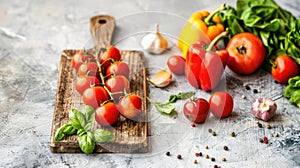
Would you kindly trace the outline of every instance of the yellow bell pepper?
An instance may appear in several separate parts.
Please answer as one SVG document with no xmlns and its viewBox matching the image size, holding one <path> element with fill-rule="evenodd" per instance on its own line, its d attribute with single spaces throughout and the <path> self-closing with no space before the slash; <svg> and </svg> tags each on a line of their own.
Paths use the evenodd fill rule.
<svg viewBox="0 0 300 168">
<path fill-rule="evenodd" d="M 186 54 L 187 49 L 188 50 L 189 46 L 199 41 L 204 41 L 208 42 L 212 40 L 218 35 L 222 32 L 224 31 L 224 27 L 219 16 L 215 15 L 220 11 L 226 9 L 225 5 L 224 3 L 221 7 L 212 13 L 211 14 L 207 11 L 199 11 L 194 13 L 189 19 L 187 23 L 182 30 L 179 37 L 178 41 L 178 45 L 179 49 L 183 52 L 184 58 Z"/>
</svg>

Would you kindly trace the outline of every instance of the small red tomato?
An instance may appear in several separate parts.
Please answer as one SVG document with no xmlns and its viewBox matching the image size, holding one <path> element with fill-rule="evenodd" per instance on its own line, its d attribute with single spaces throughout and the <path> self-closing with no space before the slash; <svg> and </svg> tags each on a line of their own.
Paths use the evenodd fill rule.
<svg viewBox="0 0 300 168">
<path fill-rule="evenodd" d="M 281 56 L 277 56 L 274 63 L 275 63 L 275 65 L 272 69 L 271 72 L 273 77 L 277 82 L 282 83 L 288 83 L 289 78 L 291 78 L 298 75 L 299 73 L 299 68 L 296 62 L 290 57 L 286 55 L 279 55 Z"/>
<path fill-rule="evenodd" d="M 115 62 L 109 66 L 106 71 L 106 76 L 107 76 L 111 77 L 108 75 L 122 75 L 126 77 L 127 78 L 129 78 L 130 70 L 128 64 L 124 62 Z"/>
<path fill-rule="evenodd" d="M 120 76 L 116 76 L 112 77 L 105 82 L 105 85 L 107 88 L 112 94 L 115 101 L 118 101 L 120 97 L 124 95 L 124 91 L 129 91 L 130 84 L 127 78 L 121 75 Z"/>
<path fill-rule="evenodd" d="M 101 86 L 93 86 L 95 87 L 91 87 L 85 90 L 82 95 L 83 102 L 87 105 L 89 105 L 93 107 L 95 109 L 100 106 L 100 104 L 108 100 L 109 98 L 109 96 L 105 89 Z"/>
<path fill-rule="evenodd" d="M 209 104 L 206 100 L 202 98 L 199 98 L 195 100 L 187 101 L 184 105 L 184 114 L 187 119 L 192 122 L 197 123 L 203 123 L 206 119 L 209 113 L 209 108 L 210 108 Z"/>
<path fill-rule="evenodd" d="M 97 123 L 103 126 L 109 126 L 115 124 L 118 120 L 120 114 L 114 103 L 110 102 L 107 103 L 99 107 L 95 110 L 95 119 Z"/>
<path fill-rule="evenodd" d="M 230 94 L 229 94 L 226 92 L 216 92 L 212 94 L 209 100 L 210 108 L 210 110 L 214 116 L 221 118 L 223 118 L 228 117 L 231 113 L 233 109 L 234 104 L 233 99 Z"/>
<path fill-rule="evenodd" d="M 78 76 L 86 76 L 84 75 L 90 76 L 94 76 L 99 77 L 99 73 L 98 69 L 99 71 L 98 65 L 94 62 L 87 62 L 89 63 L 85 63 L 80 66 L 78 70 Z"/>
<path fill-rule="evenodd" d="M 217 53 L 220 57 L 224 68 L 226 67 L 227 61 L 229 56 L 227 51 L 225 50 L 220 50 L 216 51 Z"/>
<path fill-rule="evenodd" d="M 76 52 L 73 56 L 71 61 L 72 67 L 76 69 L 77 71 L 78 69 L 84 62 L 84 57 L 83 52 Z"/>
<path fill-rule="evenodd" d="M 96 77 L 90 76 L 80 76 L 76 78 L 75 85 L 76 89 L 80 94 L 84 94 L 82 93 L 88 88 L 96 84 L 100 84 L 100 82 Z"/>
<path fill-rule="evenodd" d="M 186 61 L 185 60 L 182 56 L 175 55 L 170 57 L 169 57 L 167 61 L 167 64 L 172 73 L 176 74 L 177 75 L 183 75 L 185 70 L 185 65 Z"/>
<path fill-rule="evenodd" d="M 118 108 L 120 112 L 124 117 L 129 119 L 133 119 L 139 116 L 142 110 L 142 99 L 138 96 L 135 94 L 130 94 L 121 98 L 118 104 Z"/>
<path fill-rule="evenodd" d="M 108 46 L 107 48 L 106 46 L 106 51 L 102 54 L 100 58 L 100 62 L 105 69 L 106 69 L 110 66 L 111 62 L 111 60 L 116 61 L 117 61 L 121 60 L 121 56 L 120 52 L 116 47 L 112 46 Z"/>
</svg>

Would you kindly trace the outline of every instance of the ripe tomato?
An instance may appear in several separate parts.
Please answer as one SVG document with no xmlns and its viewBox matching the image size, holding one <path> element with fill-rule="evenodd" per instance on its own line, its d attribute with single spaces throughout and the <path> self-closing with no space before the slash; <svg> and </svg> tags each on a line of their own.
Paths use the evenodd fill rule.
<svg viewBox="0 0 300 168">
<path fill-rule="evenodd" d="M 73 56 L 71 61 L 72 67 L 76 69 L 77 71 L 78 69 L 84 62 L 84 57 L 83 52 L 76 52 Z"/>
<path fill-rule="evenodd" d="M 89 63 L 85 63 L 80 66 L 78 70 L 78 76 L 86 76 L 84 75 L 90 76 L 94 76 L 99 77 L 99 70 L 98 65 L 94 62 L 87 62 Z"/>
<path fill-rule="evenodd" d="M 110 74 L 113 75 L 122 75 L 126 77 L 127 78 L 129 78 L 130 70 L 128 64 L 124 62 L 115 62 L 109 66 L 106 71 L 106 76 L 110 75 Z M 108 76 L 110 77 L 112 76 Z"/>
<path fill-rule="evenodd" d="M 208 102 L 204 99 L 203 98 L 199 98 L 195 100 L 187 101 L 184 105 L 184 114 L 187 119 L 192 122 L 197 123 L 203 123 L 206 119 L 209 113 L 209 110 L 210 106 Z"/>
<path fill-rule="evenodd" d="M 83 102 L 87 105 L 89 105 L 96 109 L 102 103 L 108 100 L 109 98 L 109 96 L 105 89 L 101 86 L 93 86 L 95 87 L 91 87 L 85 90 L 82 95 Z"/>
<path fill-rule="evenodd" d="M 77 91 L 81 94 L 83 94 L 84 91 L 88 88 L 96 84 L 100 84 L 100 82 L 96 77 L 90 76 L 81 76 L 77 77 L 77 78 L 75 82 L 75 87 Z"/>
<path fill-rule="evenodd" d="M 141 112 L 142 108 L 142 99 L 138 96 L 135 94 L 130 94 L 121 98 L 118 104 L 118 108 L 120 112 L 124 117 L 129 119 L 133 119 L 139 116 Z"/>
<path fill-rule="evenodd" d="M 299 71 L 298 65 L 296 63 L 292 58 L 286 55 L 279 55 L 281 56 L 277 56 L 274 63 L 275 63 L 275 66 L 272 68 L 271 72 L 273 77 L 277 82 L 284 83 L 288 83 L 289 78 L 291 78 L 298 75 Z"/>
<path fill-rule="evenodd" d="M 243 32 L 234 36 L 229 42 L 227 45 L 226 49 L 229 55 L 227 62 L 227 66 L 233 71 L 240 74 L 244 74 L 245 75 L 250 74 L 257 70 L 264 60 L 265 58 L 265 49 L 263 44 L 259 37 L 251 33 L 247 32 Z"/>
<path fill-rule="evenodd" d="M 216 92 L 212 94 L 209 100 L 210 108 L 210 110 L 214 116 L 221 118 L 223 118 L 228 117 L 231 113 L 233 109 L 234 104 L 233 99 L 230 94 L 229 94 L 226 92 Z"/>
<path fill-rule="evenodd" d="M 107 88 L 112 94 L 115 101 L 118 101 L 120 97 L 124 95 L 124 91 L 129 91 L 130 84 L 127 78 L 121 75 L 119 76 L 114 76 L 109 79 L 105 82 L 105 85 Z"/>
<path fill-rule="evenodd" d="M 185 70 L 185 63 L 186 63 L 184 58 L 181 56 L 175 55 L 170 57 L 169 57 L 167 61 L 167 64 L 172 73 L 176 74 L 177 75 L 183 75 Z"/>
<path fill-rule="evenodd" d="M 112 46 L 108 46 L 107 48 L 106 46 L 106 51 L 102 54 L 100 58 L 100 62 L 105 69 L 107 69 L 111 63 L 110 61 L 112 60 L 117 61 L 121 60 L 121 56 L 120 52 L 116 47 Z"/>
<path fill-rule="evenodd" d="M 112 125 L 117 122 L 120 114 L 114 103 L 110 102 L 107 103 L 99 107 L 95 110 L 95 119 L 97 123 L 103 126 L 108 126 Z"/>
</svg>

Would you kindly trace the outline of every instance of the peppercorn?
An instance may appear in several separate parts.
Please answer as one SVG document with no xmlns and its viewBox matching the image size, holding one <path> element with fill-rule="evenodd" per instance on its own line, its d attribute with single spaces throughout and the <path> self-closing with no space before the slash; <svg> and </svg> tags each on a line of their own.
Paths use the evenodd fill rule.
<svg viewBox="0 0 300 168">
<path fill-rule="evenodd" d="M 194 160 L 194 164 L 197 164 L 198 163 L 196 159 Z"/>
<path fill-rule="evenodd" d="M 258 93 L 258 91 L 259 90 L 255 89 L 254 88 L 253 93 L 257 94 L 255 93 Z"/>
<path fill-rule="evenodd" d="M 211 161 L 214 162 L 215 160 L 214 156 L 213 158 L 212 156 Z"/>
<path fill-rule="evenodd" d="M 261 128 L 262 128 L 262 124 L 260 123 L 258 123 L 258 127 Z"/>
<path fill-rule="evenodd" d="M 182 159 L 182 157 L 179 153 L 177 156 L 177 159 Z"/>
<path fill-rule="evenodd" d="M 247 85 L 245 86 L 246 90 L 250 90 L 251 89 L 249 85 Z"/>
<path fill-rule="evenodd" d="M 167 156 L 170 156 L 170 152 L 168 150 L 166 153 Z"/>
<path fill-rule="evenodd" d="M 268 129 L 272 128 L 271 127 L 270 124 L 267 124 L 266 127 Z"/>
<path fill-rule="evenodd" d="M 259 124 L 261 122 L 257 121 L 256 120 L 256 124 Z"/>
<path fill-rule="evenodd" d="M 205 158 L 207 158 L 208 160 L 209 156 L 208 153 L 207 155 L 206 153 Z"/>
<path fill-rule="evenodd" d="M 208 130 L 209 133 L 212 133 L 212 129 L 210 127 Z"/>
<path fill-rule="evenodd" d="M 201 155 L 199 153 L 195 153 L 195 156 L 198 157 Z"/>
<path fill-rule="evenodd" d="M 264 137 L 263 140 L 264 143 L 268 144 L 268 138 L 266 137 Z"/>
<path fill-rule="evenodd" d="M 235 132 L 231 132 L 230 136 L 231 135 L 233 137 L 237 136 L 236 135 Z"/>
<path fill-rule="evenodd" d="M 275 133 L 274 134 L 275 137 L 279 137 L 279 133 L 277 132 Z"/>
<path fill-rule="evenodd" d="M 212 131 L 212 135 L 215 136 L 216 136 L 216 132 L 214 131 Z"/>
<path fill-rule="evenodd" d="M 205 149 L 209 149 L 209 148 L 206 144 Z"/>
<path fill-rule="evenodd" d="M 256 91 L 259 93 L 261 93 L 261 90 L 259 89 Z"/>
<path fill-rule="evenodd" d="M 203 156 L 202 152 L 199 152 L 199 156 Z"/>
<path fill-rule="evenodd" d="M 264 142 L 262 138 L 261 139 L 260 137 L 259 142 L 263 143 Z"/>
<path fill-rule="evenodd" d="M 242 95 L 242 99 L 246 99 L 246 96 L 244 95 Z"/>
<path fill-rule="evenodd" d="M 229 149 L 227 148 L 229 147 L 225 146 L 222 148 L 227 151 Z"/>
<path fill-rule="evenodd" d="M 218 165 L 214 165 L 214 168 L 218 168 Z"/>
<path fill-rule="evenodd" d="M 222 160 L 223 162 L 227 161 L 225 157 L 223 157 Z"/>
</svg>

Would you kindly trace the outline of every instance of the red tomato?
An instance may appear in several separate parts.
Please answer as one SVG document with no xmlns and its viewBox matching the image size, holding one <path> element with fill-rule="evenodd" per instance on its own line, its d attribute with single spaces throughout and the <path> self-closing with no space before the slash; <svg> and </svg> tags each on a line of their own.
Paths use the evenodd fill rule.
<svg viewBox="0 0 300 168">
<path fill-rule="evenodd" d="M 80 76 L 76 78 L 75 85 L 76 89 L 80 94 L 84 94 L 82 93 L 88 88 L 95 85 L 96 84 L 100 84 L 100 82 L 96 77 L 90 76 Z"/>
<path fill-rule="evenodd" d="M 127 78 L 129 78 L 130 70 L 128 64 L 124 62 L 115 62 L 109 66 L 106 71 L 106 76 L 107 76 L 111 74 L 112 75 L 122 75 L 126 77 Z"/>
<path fill-rule="evenodd" d="M 87 75 L 88 76 L 95 76 L 99 77 L 98 65 L 94 62 L 87 62 L 89 63 L 85 63 L 80 66 L 78 70 L 78 76 L 83 76 Z"/>
<path fill-rule="evenodd" d="M 209 110 L 210 106 L 208 102 L 204 99 L 200 98 L 197 99 L 192 101 L 187 101 L 184 105 L 184 114 L 187 119 L 192 122 L 197 123 L 203 123 L 206 119 L 209 113 Z"/>
<path fill-rule="evenodd" d="M 87 105 L 89 105 L 96 109 L 96 108 L 100 106 L 100 104 L 108 100 L 109 98 L 109 96 L 105 89 L 101 86 L 93 86 L 95 87 L 91 87 L 85 90 L 82 95 L 83 102 Z"/>
<path fill-rule="evenodd" d="M 129 91 L 130 84 L 127 78 L 121 75 L 122 76 L 116 76 L 112 77 L 105 82 L 105 84 L 107 88 L 112 94 L 115 101 L 118 101 L 120 97 L 124 95 L 124 91 Z"/>
<path fill-rule="evenodd" d="M 210 110 L 214 116 L 221 118 L 223 118 L 228 117 L 231 113 L 233 109 L 234 104 L 233 99 L 230 94 L 229 94 L 226 92 L 216 92 L 212 94 L 209 100 L 210 108 Z"/>
<path fill-rule="evenodd" d="M 133 119 L 139 116 L 141 112 L 142 108 L 142 99 L 140 97 L 135 94 L 130 94 L 121 98 L 118 104 L 118 108 L 121 114 L 125 117 L 129 119 Z"/>
<path fill-rule="evenodd" d="M 185 60 L 182 56 L 175 55 L 170 57 L 169 57 L 167 61 L 167 64 L 172 73 L 176 74 L 177 75 L 183 75 L 185 70 L 185 65 L 186 61 Z"/>
<path fill-rule="evenodd" d="M 277 56 L 274 63 L 275 63 L 275 66 L 273 67 L 271 72 L 273 77 L 277 82 L 284 83 L 288 83 L 289 78 L 291 78 L 298 75 L 299 73 L 299 69 L 297 63 L 290 57 L 286 55 L 279 55 L 281 56 Z"/>
<path fill-rule="evenodd" d="M 109 126 L 115 124 L 118 120 L 120 114 L 114 103 L 110 102 L 107 103 L 99 107 L 95 110 L 95 119 L 97 123 L 103 126 Z"/>
<path fill-rule="evenodd" d="M 84 63 L 84 59 L 83 52 L 76 52 L 73 56 L 71 61 L 72 65 L 72 67 L 76 69 L 77 71 L 79 67 Z"/>
<path fill-rule="evenodd" d="M 227 66 L 233 71 L 240 74 L 246 74 L 244 75 L 250 74 L 256 71 L 263 62 L 265 58 L 265 49 L 263 44 L 259 37 L 251 33 L 247 32 L 243 32 L 234 36 L 229 42 L 227 45 L 226 49 L 229 55 L 227 62 Z"/>
<path fill-rule="evenodd" d="M 116 61 L 117 61 L 121 60 L 121 56 L 120 52 L 116 47 L 112 46 L 108 46 L 107 48 L 106 46 L 106 51 L 102 54 L 100 58 L 100 62 L 105 69 L 107 69 L 111 63 L 111 60 Z"/>
</svg>

